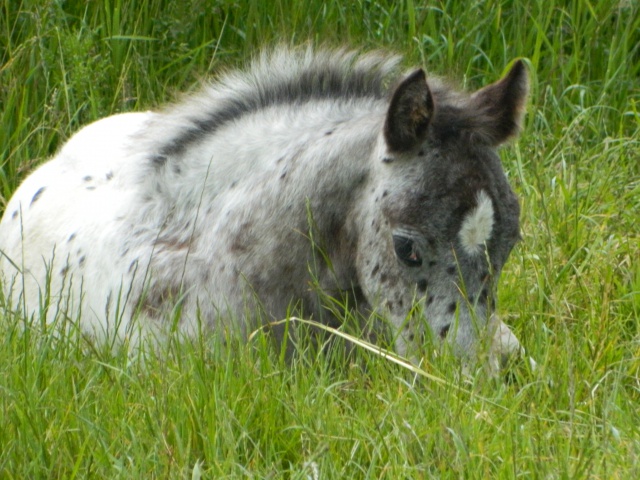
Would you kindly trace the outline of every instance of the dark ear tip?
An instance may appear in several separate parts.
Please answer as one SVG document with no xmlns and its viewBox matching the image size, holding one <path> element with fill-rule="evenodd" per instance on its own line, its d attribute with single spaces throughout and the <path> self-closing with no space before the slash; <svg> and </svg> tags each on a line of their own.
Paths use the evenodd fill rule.
<svg viewBox="0 0 640 480">
<path fill-rule="evenodd" d="M 522 73 L 523 70 L 527 71 L 526 70 L 526 65 L 525 61 L 521 58 L 519 58 L 514 61 L 512 66 L 511 69 L 513 71 L 517 71 L 518 74 Z"/>
<path fill-rule="evenodd" d="M 528 68 L 526 63 L 523 59 L 519 58 L 514 61 L 506 77 L 511 80 L 516 79 L 526 88 L 528 87 Z"/>
<path fill-rule="evenodd" d="M 401 80 L 400 85 L 423 85 L 427 84 L 427 78 L 426 73 L 421 67 L 412 71 Z"/>
<path fill-rule="evenodd" d="M 409 76 L 408 79 L 417 80 L 424 80 L 426 83 L 426 75 L 425 71 L 421 68 L 414 70 Z"/>
</svg>

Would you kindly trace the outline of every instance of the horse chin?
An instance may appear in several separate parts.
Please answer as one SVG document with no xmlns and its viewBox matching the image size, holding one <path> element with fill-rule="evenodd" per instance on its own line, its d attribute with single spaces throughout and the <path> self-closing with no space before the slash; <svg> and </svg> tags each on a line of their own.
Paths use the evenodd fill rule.
<svg viewBox="0 0 640 480">
<path fill-rule="evenodd" d="M 518 339 L 513 333 L 508 325 L 503 322 L 496 316 L 492 315 L 489 325 L 494 329 L 489 352 L 488 367 L 492 376 L 497 376 L 513 364 L 527 359 L 531 370 L 536 370 L 537 364 L 533 358 L 527 356 L 525 350 L 520 343 Z"/>
<path fill-rule="evenodd" d="M 512 372 L 512 368 L 519 368 L 524 362 L 528 363 L 531 371 L 537 370 L 537 364 L 533 358 L 527 356 L 525 350 L 518 339 L 508 326 L 495 315 L 492 315 L 488 323 L 486 342 L 481 342 L 473 348 L 466 346 L 470 349 L 461 355 L 463 363 L 462 371 L 465 376 L 473 376 L 480 370 L 492 378 L 509 377 Z"/>
</svg>

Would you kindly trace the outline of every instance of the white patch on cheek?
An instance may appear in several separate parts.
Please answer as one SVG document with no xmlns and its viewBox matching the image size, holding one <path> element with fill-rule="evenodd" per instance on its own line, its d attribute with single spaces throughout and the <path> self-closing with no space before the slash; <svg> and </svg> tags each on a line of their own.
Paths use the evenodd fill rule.
<svg viewBox="0 0 640 480">
<path fill-rule="evenodd" d="M 459 234 L 460 241 L 465 252 L 470 255 L 475 255 L 481 253 L 483 245 L 488 241 L 491 236 L 494 220 L 494 211 L 491 199 L 483 190 L 479 190 L 477 197 L 477 206 L 467 215 L 462 224 Z"/>
</svg>

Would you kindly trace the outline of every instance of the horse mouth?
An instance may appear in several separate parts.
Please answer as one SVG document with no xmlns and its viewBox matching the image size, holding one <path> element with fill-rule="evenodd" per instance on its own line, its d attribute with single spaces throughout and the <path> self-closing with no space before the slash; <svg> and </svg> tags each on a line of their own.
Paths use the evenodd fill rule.
<svg viewBox="0 0 640 480">
<path fill-rule="evenodd" d="M 527 360 L 532 371 L 537 368 L 537 364 L 533 358 L 527 356 L 525 351 L 515 334 L 511 331 L 510 327 L 493 315 L 490 324 L 494 326 L 494 330 L 489 353 L 489 369 L 492 374 L 496 375 L 509 367 L 514 361 L 523 360 Z"/>
</svg>

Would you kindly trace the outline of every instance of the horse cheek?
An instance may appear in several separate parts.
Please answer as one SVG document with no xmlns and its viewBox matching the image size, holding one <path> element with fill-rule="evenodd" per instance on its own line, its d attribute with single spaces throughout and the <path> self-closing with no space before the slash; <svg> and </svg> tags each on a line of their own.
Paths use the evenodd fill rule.
<svg viewBox="0 0 640 480">
<path fill-rule="evenodd" d="M 378 306 L 377 313 L 390 321 L 391 332 L 391 338 L 394 342 L 394 348 L 399 355 L 404 356 L 409 350 L 409 345 L 414 341 L 414 331 L 407 318 L 408 312 L 412 304 L 410 285 L 405 280 L 395 258 L 392 254 L 380 254 L 387 251 L 380 244 L 378 249 L 369 244 L 360 246 L 357 260 L 361 286 L 369 304 Z"/>
</svg>

